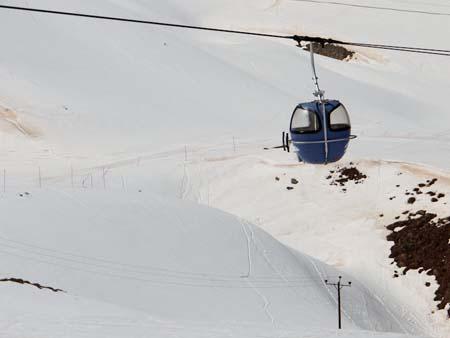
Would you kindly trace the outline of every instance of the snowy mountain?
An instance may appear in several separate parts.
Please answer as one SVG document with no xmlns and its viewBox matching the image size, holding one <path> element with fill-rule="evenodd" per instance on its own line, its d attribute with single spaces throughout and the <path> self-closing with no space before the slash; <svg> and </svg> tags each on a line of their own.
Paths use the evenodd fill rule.
<svg viewBox="0 0 450 338">
<path fill-rule="evenodd" d="M 0 9 L 0 23 L 3 49 L 0 58 L 0 235 L 1 279 L 15 278 L 63 290 L 58 292 L 9 281 L 1 282 L 2 334 L 6 337 L 344 337 L 402 337 L 406 334 L 444 338 L 450 334 L 449 307 L 439 310 L 434 295 L 440 283 L 433 275 L 400 269 L 392 254 L 386 226 L 424 209 L 440 218 L 448 217 L 450 189 L 449 130 L 450 114 L 443 100 L 450 89 L 450 59 L 444 57 L 355 48 L 356 57 L 347 62 L 317 56 L 317 70 L 327 98 L 339 98 L 349 109 L 357 139 L 350 146 L 346 159 L 335 165 L 320 167 L 300 164 L 292 154 L 263 148 L 277 146 L 296 103 L 313 99 L 309 55 L 289 41 L 22 12 Z M 306 34 L 353 41 L 449 49 L 450 5 L 444 1 L 345 1 L 360 7 L 332 3 L 279 0 L 215 1 L 178 1 L 128 0 L 76 1 L 31 0 L 5 1 L 1 4 L 284 34 Z M 323 281 L 336 281 L 340 274 L 353 285 L 343 291 L 344 332 L 337 332 L 336 290 Z M 366 176 L 360 184 L 332 185 L 340 168 L 356 167 Z M 417 193 L 416 186 L 437 177 L 436 184 Z M 444 195 L 435 203 L 427 192 Z"/>
</svg>

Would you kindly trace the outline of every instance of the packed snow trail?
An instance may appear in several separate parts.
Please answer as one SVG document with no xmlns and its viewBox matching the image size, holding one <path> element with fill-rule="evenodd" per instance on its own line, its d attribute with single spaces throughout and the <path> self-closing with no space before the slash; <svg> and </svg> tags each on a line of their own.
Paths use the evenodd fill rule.
<svg viewBox="0 0 450 338">
<path fill-rule="evenodd" d="M 275 319 L 273 315 L 269 309 L 270 303 L 268 299 L 264 295 L 252 282 L 251 277 L 252 279 L 252 258 L 251 253 L 254 246 L 254 233 L 251 229 L 251 225 L 246 224 L 245 222 L 241 221 L 241 225 L 247 241 L 248 253 L 248 263 L 249 263 L 247 275 L 245 277 L 248 284 L 263 301 L 263 308 L 272 325 L 276 328 L 277 327 Z"/>
</svg>

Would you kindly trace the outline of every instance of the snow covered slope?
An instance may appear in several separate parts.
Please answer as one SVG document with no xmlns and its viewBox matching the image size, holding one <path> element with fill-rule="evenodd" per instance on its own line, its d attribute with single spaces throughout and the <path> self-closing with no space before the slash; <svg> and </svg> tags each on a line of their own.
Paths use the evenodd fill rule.
<svg viewBox="0 0 450 338">
<path fill-rule="evenodd" d="M 312 88 L 308 55 L 289 42 L 16 12 L 0 10 L 2 51 L 0 58 L 0 225 L 2 277 L 17 277 L 66 290 L 68 294 L 55 294 L 29 286 L 2 284 L 2 324 L 9 337 L 41 337 L 218 336 L 285 336 L 336 337 L 334 289 L 326 289 L 322 279 L 342 273 L 316 260 L 320 259 L 346 272 L 356 285 L 345 293 L 345 326 L 354 330 L 344 332 L 349 337 L 377 336 L 373 331 L 405 332 L 446 337 L 449 323 L 441 312 L 432 316 L 432 289 L 424 290 L 420 277 L 391 281 L 385 230 L 378 214 L 393 218 L 404 205 L 384 201 L 404 164 L 393 164 L 384 160 L 407 161 L 450 169 L 449 115 L 442 101 L 450 87 L 450 61 L 446 58 L 381 51 L 357 50 L 357 59 L 347 63 L 318 57 L 318 72 L 328 97 L 340 98 L 351 112 L 357 140 L 350 146 L 348 160 L 357 161 L 369 175 L 367 183 L 345 194 L 331 189 L 324 180 L 328 169 L 298 165 L 289 155 L 261 150 L 265 146 L 278 145 L 281 131 L 286 130 L 292 109 L 299 101 L 310 100 Z M 101 0 L 84 1 L 8 0 L 7 4 L 269 32 L 321 35 L 348 40 L 449 49 L 449 17 L 363 9 L 284 0 L 213 1 Z M 449 5 L 444 1 L 376 1 L 378 6 L 445 11 Z M 402 185 L 439 173 L 445 183 L 449 174 L 429 168 L 406 166 L 413 172 Z M 288 195 L 284 185 L 275 186 L 274 174 L 299 177 L 302 186 Z M 258 225 L 284 243 L 315 258 L 292 251 L 250 223 Z M 192 201 L 223 209 L 248 221 L 208 208 L 191 205 Z M 444 216 L 448 209 L 440 204 L 438 212 Z M 29 316 L 20 310 L 28 307 Z"/>
<path fill-rule="evenodd" d="M 416 165 L 383 161 L 359 161 L 350 166 L 348 160 L 333 166 L 320 167 L 295 163 L 295 158 L 286 153 L 266 152 L 262 150 L 255 156 L 255 149 L 250 156 L 243 148 L 228 158 L 206 155 L 203 160 L 192 161 L 187 167 L 189 185 L 185 197 L 225 210 L 253 222 L 287 245 L 308 254 L 349 273 L 361 280 L 369 289 L 375 291 L 382 301 L 394 302 L 396 306 L 394 313 L 407 313 L 412 321 L 432 336 L 447 337 L 450 333 L 447 310 L 437 311 L 434 295 L 437 285 L 433 276 L 419 275 L 416 270 L 394 279 L 404 269 L 399 269 L 389 257 L 392 244 L 385 239 L 389 232 L 385 227 L 399 219 L 407 219 L 407 213 L 425 210 L 441 217 L 449 217 L 450 177 L 448 173 Z M 342 186 L 330 184 L 339 168 L 355 166 L 368 177 L 357 184 L 351 181 Z M 421 183 L 436 178 L 437 182 L 433 187 L 425 188 L 424 193 L 414 197 L 414 203 L 409 203 L 410 193 Z M 428 191 L 444 197 L 432 201 Z M 433 287 L 425 286 L 428 281 Z"/>
<path fill-rule="evenodd" d="M 0 214 L 2 275 L 36 282 L 64 290 L 67 294 L 35 289 L 26 285 L 19 287 L 2 283 L 3 293 L 13 292 L 20 305 L 14 305 L 12 310 L 3 308 L 7 315 L 0 320 L 2 326 L 13 325 L 9 332 L 14 336 L 20 334 L 34 337 L 32 331 L 36 321 L 40 321 L 39 333 L 57 337 L 60 330 L 68 330 L 73 337 L 89 321 L 107 331 L 111 320 L 117 315 L 116 325 L 138 326 L 129 332 L 140 331 L 139 325 L 156 326 L 160 323 L 158 336 L 170 336 L 173 329 L 166 330 L 168 325 L 165 321 L 192 326 L 186 328 L 187 333 L 196 326 L 208 328 L 222 327 L 231 330 L 257 332 L 264 330 L 294 334 L 300 330 L 333 330 L 336 326 L 335 292 L 332 287 L 325 287 L 324 279 L 336 279 L 339 272 L 305 255 L 294 253 L 254 226 L 222 212 L 184 202 L 165 200 L 148 193 L 71 192 L 46 190 L 35 193 L 3 198 L 0 202 L 3 209 L 9 212 Z M 344 324 L 347 328 L 397 332 L 420 332 L 418 327 L 402 324 L 405 318 L 390 311 L 391 304 L 385 304 L 355 280 L 351 292 L 346 293 L 345 315 Z M 116 305 L 91 305 L 92 309 L 85 313 L 83 308 L 90 305 L 88 299 Z M 52 304 L 43 305 L 46 310 L 36 317 L 35 309 L 46 303 L 46 297 Z M 17 307 L 32 308 L 25 316 L 17 314 Z M 4 307 L 8 307 L 10 296 L 2 301 Z M 135 319 L 132 315 L 133 311 L 138 312 Z M 15 330 L 17 324 L 23 331 Z"/>
<path fill-rule="evenodd" d="M 214 337 L 223 338 L 232 336 L 241 337 L 299 337 L 299 331 L 279 330 L 275 329 L 269 325 L 260 324 L 256 325 L 239 323 L 228 323 L 220 325 L 213 325 L 205 323 L 163 320 L 152 317 L 143 312 L 129 310 L 106 303 L 97 302 L 67 295 L 55 295 L 21 287 L 11 286 L 4 286 L 0 305 L 3 311 L 2 322 L 2 337 L 10 337 L 14 338 L 23 337 L 47 337 L 52 338 L 63 337 L 97 337 L 101 338 L 114 337 L 174 337 L 201 338 Z M 315 338 L 325 337 L 363 338 L 367 337 L 386 338 L 407 338 L 412 336 L 355 330 L 346 330 L 344 333 L 326 329 L 312 330 L 301 329 L 301 335 Z M 25 314 L 24 308 L 28 309 Z"/>
<path fill-rule="evenodd" d="M 270 40 L 97 21 L 82 19 L 13 12 L 1 10 L 1 25 L 15 32 L 2 37 L 5 51 L 0 57 L 1 110 L 2 122 L 2 162 L 12 167 L 18 158 L 33 164 L 47 158 L 70 161 L 91 156 L 128 156 L 165 147 L 169 144 L 186 144 L 235 137 L 270 138 L 278 140 L 279 132 L 286 128 L 292 108 L 297 102 L 310 99 L 311 88 L 308 55 L 288 43 Z M 442 159 L 448 148 L 448 116 L 446 107 L 434 98 L 446 96 L 450 69 L 447 58 L 399 54 L 395 52 L 362 50 L 358 61 L 347 63 L 319 58 L 319 75 L 329 97 L 337 97 L 343 100 L 351 111 L 355 129 L 360 138 L 353 147 L 354 153 L 365 157 L 380 157 L 430 163 L 449 168 L 448 162 Z M 379 24 L 379 12 L 336 8 L 286 1 L 249 1 L 243 6 L 240 2 L 180 1 L 169 2 L 151 1 L 91 1 L 83 3 L 40 0 L 29 2 L 30 6 L 112 15 L 266 31 L 315 34 L 365 42 L 379 42 L 445 48 L 445 37 L 450 31 L 450 22 L 444 18 L 399 14 L 383 14 L 383 28 Z M 410 30 L 419 17 L 423 25 L 421 30 Z M 440 156 L 430 156 L 426 149 L 434 147 Z M 409 148 L 419 150 L 414 156 L 408 153 Z M 8 1 L 13 4 L 24 4 L 19 1 Z"/>
</svg>

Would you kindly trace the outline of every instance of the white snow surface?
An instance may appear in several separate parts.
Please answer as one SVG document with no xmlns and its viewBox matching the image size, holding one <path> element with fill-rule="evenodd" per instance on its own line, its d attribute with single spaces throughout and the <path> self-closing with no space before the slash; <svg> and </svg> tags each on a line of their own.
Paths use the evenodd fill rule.
<svg viewBox="0 0 450 338">
<path fill-rule="evenodd" d="M 0 278 L 19 278 L 65 290 L 63 294 L 12 283 L 0 283 L 0 336 L 11 337 L 402 337 L 406 334 L 444 338 L 450 336 L 449 321 L 433 300 L 436 283 L 429 277 L 412 272 L 395 279 L 385 227 L 405 210 L 425 209 L 447 217 L 450 192 L 450 115 L 445 100 L 450 89 L 450 58 L 376 50 L 355 49 L 357 58 L 346 63 L 317 56 L 317 69 L 327 97 L 340 99 L 350 111 L 356 139 L 341 166 L 353 161 L 369 177 L 362 185 L 350 185 L 346 194 L 324 179 L 335 166 L 319 167 L 299 164 L 291 154 L 262 148 L 279 145 L 281 131 L 286 130 L 294 105 L 311 99 L 312 86 L 308 54 L 286 41 L 139 25 L 0 10 L 1 51 L 0 56 Z M 92 0 L 88 1 L 10 0 L 0 4 L 24 6 L 282 34 L 308 34 L 353 41 L 450 49 L 448 16 L 389 11 L 283 0 L 187 0 Z M 344 0 L 348 3 L 445 13 L 450 12 L 450 4 L 443 0 L 386 0 L 366 1 Z M 404 191 L 433 176 L 439 178 L 435 188 L 448 196 L 435 205 L 423 197 L 413 206 L 406 205 Z M 343 290 L 344 331 L 336 331 L 336 292 L 323 281 L 335 281 L 340 274 L 353 285 Z M 286 191 L 292 177 L 300 180 L 293 191 Z"/>
<path fill-rule="evenodd" d="M 5 294 L 14 289 L 14 295 L 26 308 L 42 303 L 42 293 L 57 303 L 52 310 L 37 309 L 41 315 L 36 318 L 26 312 L 22 317 L 15 313 L 7 318 L 13 325 L 7 332 L 14 336 L 16 325 L 28 327 L 27 319 L 40 321 L 42 326 L 56 326 L 55 331 L 44 332 L 57 338 L 59 330 L 67 330 L 72 334 L 77 335 L 77 315 L 81 328 L 87 320 L 107 331 L 112 317 L 117 316 L 116 325 L 128 325 L 133 312 L 138 312 L 137 324 L 151 327 L 165 321 L 197 325 L 207 332 L 212 329 L 247 330 L 256 335 L 260 330 L 295 336 L 302 330 L 333 330 L 336 326 L 336 296 L 332 287 L 325 287 L 324 279 L 336 279 L 340 272 L 305 255 L 293 252 L 253 225 L 223 212 L 182 202 L 163 200 L 150 194 L 142 193 L 113 194 L 106 192 L 91 192 L 67 193 L 44 190 L 31 195 L 5 198 L 1 204 L 9 213 L 2 215 L 2 274 L 35 281 L 65 290 L 67 294 L 52 294 L 49 290 L 28 290 L 32 286 L 21 286 L 28 291 L 20 294 L 18 288 L 3 284 Z M 394 313 L 362 284 L 355 283 L 345 296 L 346 302 L 344 324 L 348 329 L 362 328 L 368 330 L 404 332 L 410 328 L 402 324 L 403 317 Z M 87 315 L 82 309 L 89 303 L 84 298 L 122 307 L 102 305 L 98 310 L 94 305 Z M 158 336 L 169 336 L 173 334 L 169 324 L 162 324 Z M 3 302 L 4 312 L 8 313 L 9 301 Z M 59 318 L 64 318 L 57 324 L 53 323 Z M 69 307 L 60 312 L 59 307 Z"/>
</svg>

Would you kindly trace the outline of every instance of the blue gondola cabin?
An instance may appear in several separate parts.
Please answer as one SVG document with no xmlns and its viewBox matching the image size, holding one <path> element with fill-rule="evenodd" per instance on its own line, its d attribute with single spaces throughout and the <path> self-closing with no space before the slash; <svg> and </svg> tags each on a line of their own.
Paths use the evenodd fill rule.
<svg viewBox="0 0 450 338">
<path fill-rule="evenodd" d="M 290 128 L 291 140 L 297 155 L 300 160 L 306 163 L 317 164 L 325 164 L 338 161 L 344 156 L 351 136 L 351 126 L 349 116 L 345 107 L 337 100 L 318 100 L 311 102 L 299 104 L 292 114 Z"/>
</svg>

